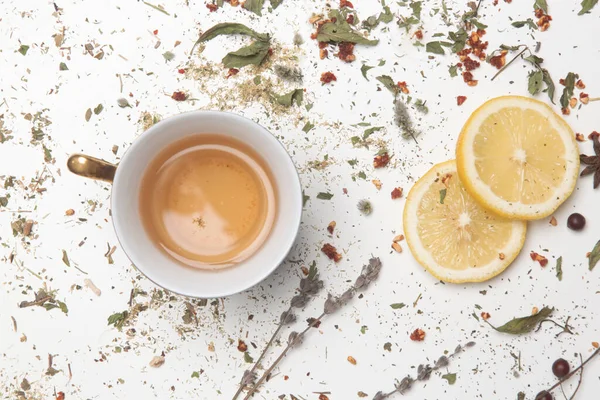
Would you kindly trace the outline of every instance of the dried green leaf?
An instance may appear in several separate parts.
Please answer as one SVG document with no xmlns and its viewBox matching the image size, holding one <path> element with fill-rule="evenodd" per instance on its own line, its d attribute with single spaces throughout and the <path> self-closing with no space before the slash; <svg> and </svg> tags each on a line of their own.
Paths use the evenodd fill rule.
<svg viewBox="0 0 600 400">
<path fill-rule="evenodd" d="M 166 52 L 162 54 L 164 59 L 167 61 L 171 61 L 175 58 L 175 54 L 170 51 L 166 51 Z"/>
<path fill-rule="evenodd" d="M 366 139 L 375 132 L 376 132 L 384 128 L 383 126 L 379 126 L 375 127 L 372 127 L 365 130 L 363 134 L 363 140 Z"/>
<path fill-rule="evenodd" d="M 485 320 L 485 322 L 498 332 L 512 334 L 516 335 L 521 334 L 527 333 L 533 330 L 539 323 L 548 318 L 553 311 L 553 308 L 545 307 L 537 313 L 526 317 L 516 318 L 499 327 L 495 327 Z"/>
<path fill-rule="evenodd" d="M 103 106 L 102 104 L 98 104 L 94 109 L 94 111 L 93 109 L 94 114 L 99 115 L 103 110 Z"/>
<path fill-rule="evenodd" d="M 584 14 L 589 12 L 592 8 L 596 6 L 598 2 L 598 0 L 583 0 L 581 3 L 581 7 L 583 8 L 579 11 L 578 15 L 584 15 Z"/>
<path fill-rule="evenodd" d="M 521 28 L 527 25 L 530 29 L 535 30 L 539 29 L 538 28 L 538 27 L 534 21 L 530 18 L 526 19 L 528 20 L 520 21 L 516 21 L 511 24 L 513 26 L 517 28 Z"/>
<path fill-rule="evenodd" d="M 56 300 L 58 306 L 63 313 L 68 314 L 68 309 L 67 304 L 59 300 Z"/>
<path fill-rule="evenodd" d="M 600 260 L 600 240 L 599 240 L 594 247 L 589 256 L 589 270 L 592 271 L 596 265 Z"/>
<path fill-rule="evenodd" d="M 410 3 L 410 6 L 413 12 L 413 16 L 419 20 L 421 19 L 422 3 L 422 1 L 414 1 Z"/>
<path fill-rule="evenodd" d="M 543 83 L 543 75 L 542 71 L 538 70 L 534 70 L 527 76 L 529 77 L 528 82 L 528 90 L 531 95 L 535 95 L 541 91 Z"/>
<path fill-rule="evenodd" d="M 311 281 L 316 279 L 317 278 L 318 270 L 316 266 L 316 262 L 314 261 L 310 264 L 309 271 L 307 277 Z"/>
<path fill-rule="evenodd" d="M 270 2 L 272 9 L 276 9 L 282 2 L 284 0 L 270 0 Z"/>
<path fill-rule="evenodd" d="M 442 189 L 439 191 L 440 199 L 440 204 L 444 204 L 444 201 L 447 193 L 447 189 Z"/>
<path fill-rule="evenodd" d="M 359 171 L 357 175 L 360 178 L 364 180 L 366 180 L 366 175 L 364 171 Z"/>
<path fill-rule="evenodd" d="M 8 195 L 6 196 L 0 197 L 0 206 L 5 207 L 8 205 L 9 196 Z"/>
<path fill-rule="evenodd" d="M 44 157 L 44 161 L 47 162 L 51 162 L 52 160 L 53 159 L 51 150 L 45 145 L 43 145 Z"/>
<path fill-rule="evenodd" d="M 449 385 L 453 385 L 456 381 L 456 373 L 449 373 L 441 376 L 442 379 L 446 379 Z"/>
<path fill-rule="evenodd" d="M 398 86 L 396 84 L 390 76 L 386 75 L 382 75 L 375 78 L 380 82 L 389 90 L 395 95 L 398 94 L 399 90 Z"/>
<path fill-rule="evenodd" d="M 62 252 L 63 255 L 62 258 L 63 263 L 69 267 L 71 266 L 70 263 L 66 250 L 63 249 Z"/>
<path fill-rule="evenodd" d="M 240 34 L 249 36 L 258 40 L 268 42 L 270 38 L 268 34 L 259 33 L 253 30 L 242 24 L 238 23 L 221 23 L 214 26 L 203 33 L 195 43 L 194 47 L 199 44 L 210 40 L 220 35 Z"/>
<path fill-rule="evenodd" d="M 543 76 L 543 80 L 546 85 L 546 87 L 545 91 L 546 91 L 549 98 L 554 105 L 554 100 L 555 86 L 553 81 L 549 73 L 546 69 L 542 69 Z"/>
<path fill-rule="evenodd" d="M 374 67 L 363 64 L 361 67 L 361 72 L 364 78 L 368 81 L 370 81 L 369 80 L 367 76 L 367 71 L 368 71 Z"/>
<path fill-rule="evenodd" d="M 562 267 L 562 256 L 561 256 L 557 259 L 556 266 L 556 276 L 560 282 L 561 281 L 562 281 L 563 274 Z"/>
<path fill-rule="evenodd" d="M 296 105 L 300 106 L 303 100 L 304 89 L 296 89 L 286 94 L 280 95 L 274 95 L 273 97 L 275 101 L 279 104 L 283 106 L 290 107 L 295 103 Z"/>
<path fill-rule="evenodd" d="M 192 371 L 191 378 L 199 378 L 200 376 L 200 375 L 199 371 L 194 371 L 193 373 Z"/>
<path fill-rule="evenodd" d="M 30 47 L 31 46 L 25 45 L 21 45 L 18 50 L 18 52 L 24 56 L 25 56 L 28 51 Z"/>
<path fill-rule="evenodd" d="M 269 42 L 259 41 L 255 41 L 249 45 L 241 48 L 233 52 L 228 53 L 222 60 L 223 63 L 226 68 L 240 68 L 247 65 L 260 65 L 267 56 L 269 51 L 270 46 Z"/>
<path fill-rule="evenodd" d="M 548 11 L 548 6 L 546 0 L 535 0 L 533 7 L 535 10 L 540 9 L 542 9 L 547 15 Z"/>
<path fill-rule="evenodd" d="M 426 52 L 442 55 L 446 54 L 445 53 L 445 52 L 440 41 L 431 41 L 433 42 L 428 42 L 426 45 Z"/>
<path fill-rule="evenodd" d="M 522 47 L 518 45 L 513 46 L 502 44 L 501 46 L 500 44 L 500 49 L 504 50 L 515 51 L 520 49 Z"/>
<path fill-rule="evenodd" d="M 384 6 L 383 8 L 383 12 L 381 12 L 378 18 L 378 22 L 388 23 L 392 22 L 394 18 L 393 14 L 388 6 Z"/>
<path fill-rule="evenodd" d="M 130 107 L 131 109 L 131 106 L 126 98 L 119 98 L 117 101 L 118 106 L 122 108 Z"/>
<path fill-rule="evenodd" d="M 247 351 L 244 354 L 244 361 L 247 363 L 253 363 L 254 361 L 253 359 Z"/>
<path fill-rule="evenodd" d="M 530 55 L 526 57 L 523 57 L 524 60 L 534 64 L 534 66 L 538 66 L 544 62 L 544 59 L 533 54 Z"/>
<path fill-rule="evenodd" d="M 406 306 L 405 303 L 394 303 L 389 306 L 393 309 L 401 309 L 405 307 Z"/>
<path fill-rule="evenodd" d="M 361 334 L 366 334 L 367 330 L 368 330 L 368 326 L 364 325 L 362 325 L 360 330 Z"/>
<path fill-rule="evenodd" d="M 124 311 L 120 313 L 115 313 L 108 317 L 108 324 L 106 325 L 112 325 L 120 331 L 122 328 L 129 314 L 128 311 Z"/>
<path fill-rule="evenodd" d="M 304 126 L 302 129 L 305 133 L 307 133 L 314 128 L 314 124 L 312 124 L 309 120 Z"/>
<path fill-rule="evenodd" d="M 326 192 L 321 192 L 316 196 L 318 199 L 325 200 L 330 200 L 334 195 L 330 193 Z"/>
<path fill-rule="evenodd" d="M 356 44 L 373 45 L 377 44 L 379 40 L 374 40 L 368 39 L 363 36 L 357 31 L 347 22 L 345 17 L 341 14 L 339 10 L 331 10 L 329 14 L 329 21 L 320 26 L 316 39 L 320 42 L 334 43 L 347 42 Z"/>
<path fill-rule="evenodd" d="M 577 73 L 569 72 L 564 80 L 564 86 L 563 92 L 560 99 L 560 103 L 562 108 L 567 108 L 572 97 L 573 97 L 575 82 L 578 77 Z"/>
<path fill-rule="evenodd" d="M 474 19 L 473 19 L 470 21 L 472 25 L 479 29 L 484 30 L 488 28 L 488 25 L 482 23 Z"/>
<path fill-rule="evenodd" d="M 68 68 L 66 64 L 67 63 L 61 62 L 59 65 L 59 69 L 60 71 L 64 71 L 68 70 Z"/>
<path fill-rule="evenodd" d="M 246 0 L 243 4 L 243 8 L 244 8 L 260 16 L 262 16 L 262 10 L 264 2 L 264 0 Z"/>
<path fill-rule="evenodd" d="M 453 65 L 449 67 L 449 73 L 451 77 L 455 77 L 458 76 L 458 67 L 457 65 Z"/>
</svg>

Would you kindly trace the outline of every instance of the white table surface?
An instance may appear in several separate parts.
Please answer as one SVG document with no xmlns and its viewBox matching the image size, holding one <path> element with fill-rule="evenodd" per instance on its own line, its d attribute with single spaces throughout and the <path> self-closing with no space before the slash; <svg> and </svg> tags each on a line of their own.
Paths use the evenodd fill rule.
<svg viewBox="0 0 600 400">
<path fill-rule="evenodd" d="M 452 387 L 437 374 L 405 394 L 406 399 L 515 399 L 522 389 L 530 397 L 555 383 L 550 364 L 559 356 L 577 364 L 575 353 L 590 355 L 593 341 L 600 341 L 600 270 L 588 271 L 586 255 L 600 237 L 600 190 L 593 190 L 591 177 L 579 180 L 575 194 L 555 214 L 559 226 L 553 227 L 545 220 L 530 223 L 523 253 L 505 273 L 487 283 L 463 285 L 441 284 L 416 263 L 407 248 L 401 255 L 390 250 L 392 237 L 402 232 L 403 199 L 391 200 L 390 191 L 398 185 L 406 190 L 435 163 L 452 158 L 458 132 L 470 113 L 486 99 L 505 94 L 527 95 L 527 74 L 531 68 L 519 60 L 493 83 L 489 80 L 496 70 L 487 63 L 474 72 L 480 84 L 472 88 L 447 73 L 456 56 L 431 56 L 394 23 L 376 28 L 370 36 L 381 40 L 377 47 L 356 46 L 357 61 L 347 65 L 334 57 L 319 61 L 317 44 L 310 39 L 310 14 L 325 11 L 325 1 L 286 0 L 272 14 L 265 9 L 262 17 L 228 5 L 211 14 L 202 0 L 162 0 L 168 16 L 139 1 L 57 0 L 58 14 L 50 0 L 4 0 L 0 6 L 0 120 L 15 138 L 0 144 L 0 176 L 15 176 L 26 185 L 42 173 L 51 177 L 40 185 L 47 190 L 28 200 L 31 191 L 18 186 L 0 192 L 11 195 L 8 206 L 0 209 L 0 391 L 2 398 L 13 399 L 24 377 L 31 383 L 27 399 L 50 399 L 60 390 L 70 399 L 230 399 L 247 364 L 236 343 L 243 338 L 255 360 L 295 291 L 303 266 L 316 261 L 327 292 L 340 293 L 372 254 L 383 259 L 383 269 L 378 283 L 311 333 L 301 347 L 290 352 L 256 398 L 318 399 L 316 392 L 330 392 L 329 399 L 355 399 L 362 390 L 371 399 L 378 390 L 391 390 L 395 381 L 461 343 L 474 340 L 478 344 L 451 363 L 447 370 L 458 375 Z M 199 327 L 182 323 L 186 298 L 175 296 L 152 301 L 158 288 L 135 270 L 118 246 L 110 265 L 104 255 L 108 246 L 117 245 L 109 214 L 110 186 L 73 176 L 64 167 L 69 154 L 82 151 L 115 163 L 143 128 L 138 121 L 143 112 L 157 113 L 165 117 L 193 109 L 225 109 L 253 118 L 279 136 L 298 166 L 308 200 L 298 241 L 288 259 L 270 278 L 251 290 L 197 308 Z M 548 0 L 553 21 L 547 33 L 510 27 L 510 20 L 533 18 L 532 0 L 494 5 L 484 0 L 480 10 L 491 50 L 502 44 L 541 44 L 540 53 L 560 92 L 559 78 L 571 71 L 579 73 L 592 97 L 600 96 L 599 54 L 600 5 L 586 16 L 577 16 L 580 1 Z M 200 32 L 223 20 L 242 22 L 262 32 L 270 32 L 277 44 L 274 57 L 297 57 L 304 74 L 305 102 L 315 104 L 308 113 L 303 106 L 279 115 L 259 102 L 217 102 L 216 97 L 237 92 L 235 86 L 257 75 L 252 66 L 227 80 L 218 63 L 224 53 L 240 47 L 242 39 L 221 37 L 208 43 L 203 54 L 188 54 Z M 412 110 L 422 132 L 417 144 L 402 139 L 392 120 L 392 96 L 374 78 L 382 73 L 408 83 L 412 98 L 426 99 L 430 112 L 423 116 Z M 470 315 L 487 311 L 496 325 L 546 305 L 555 307 L 554 320 L 563 321 L 569 316 L 575 335 L 554 336 L 560 329 L 546 324 L 539 332 L 516 336 L 497 333 Z M 350 126 L 364 120 L 385 128 L 372 137 L 385 139 L 395 159 L 389 168 L 376 170 L 371 166 L 375 149 L 353 148 L 349 140 L 366 128 Z M 126 310 L 133 287 L 148 292 L 133 301 L 150 307 L 120 333 L 106 324 L 109 315 Z M 599 128 L 599 101 L 574 110 L 567 119 L 575 131 L 586 135 Z M 68 314 L 39 307 L 18 308 L 42 286 L 57 291 L 56 298 L 68 304 Z M 42 145 L 30 145 L 32 124 L 23 115 L 39 112 L 52 123 L 42 128 L 55 162 L 45 163 Z M 600 389 L 600 359 L 587 366 L 577 399 L 595 399 Z M 440 4 L 432 0 L 423 7 L 424 43 L 436 32 L 449 31 L 431 11 Z M 21 216 L 35 221 L 32 238 L 13 237 L 10 223 Z M 300 313 L 296 329 L 304 327 L 306 318 L 319 315 L 326 295 L 325 290 Z M 177 72 L 178 68 L 191 68 L 213 64 L 217 76 L 200 80 Z M 566 229 L 566 217 L 576 210 L 585 215 L 589 224 L 581 234 Z M 353 1 L 362 19 L 382 10 L 378 0 Z M 343 260 L 335 265 L 319 251 L 326 241 L 343 251 Z M 355 204 L 363 197 L 372 200 L 374 211 L 370 217 L 360 215 Z M 104 46 L 105 57 L 96 60 L 84 50 L 87 42 Z M 545 269 L 529 259 L 530 250 L 540 252 L 551 260 Z M 322 170 L 307 168 L 310 161 L 322 159 L 327 153 L 332 164 Z M 339 81 L 323 87 L 318 80 L 324 71 L 334 71 Z M 176 102 L 169 97 L 174 90 L 186 90 L 195 101 Z M 369 82 L 360 75 L 361 62 L 375 67 L 382 58 L 387 64 L 369 71 Z M 408 334 L 418 327 L 427 332 L 424 342 L 411 342 Z M 105 110 L 85 122 L 85 111 L 102 103 Z M 558 282 L 553 265 L 562 255 L 564 279 Z M 149 367 L 150 359 L 165 352 L 165 363 L 159 368 Z M 83 286 L 87 277 L 103 292 L 99 297 Z M 410 9 L 390 1 L 392 12 L 408 16 Z M 516 378 L 512 353 L 521 355 L 522 370 Z M 57 374 L 47 377 L 48 355 L 52 353 Z M 448 2 L 449 8 L 463 13 L 466 1 Z M 296 49 L 291 40 L 297 30 L 306 42 Z M 331 201 L 316 200 L 317 193 L 327 191 L 335 194 Z M 65 30 L 62 48 L 56 48 L 53 35 Z M 133 108 L 119 108 L 116 99 L 127 96 Z M 338 223 L 332 238 L 325 229 L 332 219 Z M 592 153 L 590 140 L 579 144 L 582 152 Z M 301 130 L 307 120 L 316 125 L 307 135 Z M 277 344 L 266 360 L 273 360 L 283 347 Z M 464 106 L 456 106 L 456 95 L 468 96 Z M 25 56 L 16 51 L 22 43 L 31 46 Z M 62 249 L 67 251 L 71 268 L 62 263 Z M 274 81 L 279 92 L 295 88 Z M 162 55 L 171 50 L 176 58 L 167 63 Z M 401 310 L 390 309 L 391 302 L 409 305 Z M 577 383 L 575 377 L 564 388 L 569 394 Z M 381 192 L 370 182 L 374 178 L 384 183 Z M 351 178 L 362 169 L 368 180 Z M 382 348 L 385 342 L 392 343 L 391 353 Z M 358 360 L 356 366 L 347 362 L 348 355 Z M 75 209 L 75 216 L 65 216 L 66 209 Z M 135 328 L 135 336 L 126 335 L 127 328 Z M 359 159 L 354 169 L 346 161 Z M 69 70 L 59 71 L 61 61 Z"/>
</svg>

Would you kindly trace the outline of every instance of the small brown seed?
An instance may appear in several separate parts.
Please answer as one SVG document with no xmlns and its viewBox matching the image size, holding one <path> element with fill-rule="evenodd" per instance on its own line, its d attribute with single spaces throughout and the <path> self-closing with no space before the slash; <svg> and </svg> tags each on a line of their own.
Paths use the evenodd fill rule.
<svg viewBox="0 0 600 400">
<path fill-rule="evenodd" d="M 71 216 L 75 214 L 75 211 L 72 209 L 68 209 L 67 211 L 66 209 L 65 215 L 67 216 Z"/>
<path fill-rule="evenodd" d="M 354 357 L 350 356 L 347 357 L 348 363 L 349 361 L 352 365 L 356 365 L 357 363 L 356 359 Z"/>
<path fill-rule="evenodd" d="M 405 238 L 403 234 L 400 234 L 396 236 L 393 239 L 393 241 L 394 243 L 399 242 L 404 240 Z"/>
<path fill-rule="evenodd" d="M 391 247 L 398 253 L 402 253 L 403 250 L 399 243 L 395 242 L 393 242 Z"/>
</svg>

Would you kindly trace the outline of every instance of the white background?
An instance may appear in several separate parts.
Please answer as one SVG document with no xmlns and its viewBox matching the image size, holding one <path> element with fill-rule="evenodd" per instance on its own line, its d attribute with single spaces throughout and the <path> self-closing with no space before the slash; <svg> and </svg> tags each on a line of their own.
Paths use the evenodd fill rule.
<svg viewBox="0 0 600 400">
<path fill-rule="evenodd" d="M 9 189 L 10 205 L 0 210 L 1 263 L 0 268 L 0 388 L 3 398 L 14 398 L 23 377 L 32 382 L 28 397 L 50 399 L 55 390 L 65 392 L 67 399 L 230 399 L 247 364 L 237 348 L 238 339 L 245 340 L 255 360 L 298 285 L 301 266 L 316 261 L 327 291 L 341 293 L 372 254 L 383 259 L 383 270 L 378 282 L 339 313 L 324 320 L 299 349 L 292 350 L 256 398 L 319 398 L 314 392 L 330 392 L 329 399 L 355 399 L 360 390 L 372 397 L 379 390 L 392 391 L 394 382 L 461 343 L 474 340 L 478 345 L 451 362 L 448 371 L 458 375 L 452 387 L 436 373 L 426 384 L 416 384 L 405 399 L 515 399 L 521 389 L 530 397 L 555 383 L 550 364 L 560 356 L 576 364 L 575 352 L 590 355 L 593 341 L 600 341 L 600 270 L 588 271 L 586 255 L 600 237 L 599 191 L 592 189 L 592 178 L 581 179 L 574 194 L 555 215 L 559 226 L 553 227 L 545 220 L 531 223 L 523 253 L 504 274 L 486 283 L 465 285 L 440 284 L 414 261 L 407 248 L 401 255 L 390 251 L 391 239 L 402 230 L 403 199 L 392 201 L 389 192 L 398 185 L 406 190 L 435 163 L 453 158 L 456 136 L 471 111 L 487 99 L 504 94 L 527 94 L 527 74 L 532 68 L 519 60 L 493 83 L 489 80 L 496 70 L 486 63 L 474 73 L 480 84 L 473 88 L 448 75 L 448 66 L 458 61 L 456 56 L 431 56 L 395 23 L 378 27 L 370 36 L 381 40 L 377 47 L 356 46 L 357 61 L 348 65 L 334 57 L 319 61 L 317 43 L 311 40 L 310 14 L 325 11 L 325 1 L 284 1 L 278 9 L 261 17 L 228 5 L 210 14 L 203 1 L 164 0 L 168 16 L 138 1 L 59 0 L 60 13 L 46 0 L 4 0 L 0 6 L 0 118 L 15 138 L 0 145 L 0 175 L 13 175 L 27 184 L 46 168 L 45 192 L 27 200 L 31 192 L 18 187 Z M 118 248 L 110 265 L 104 255 L 108 244 L 117 245 L 108 210 L 110 186 L 69 175 L 64 166 L 69 153 L 81 151 L 115 162 L 142 129 L 138 121 L 143 111 L 167 117 L 190 109 L 226 109 L 251 117 L 280 137 L 298 166 L 308 200 L 298 242 L 287 261 L 266 281 L 249 291 L 218 301 L 215 306 L 197 307 L 199 326 L 183 324 L 184 298 L 150 302 L 155 286 L 139 274 Z M 534 18 L 531 0 L 510 3 L 483 1 L 480 21 L 487 24 L 490 51 L 502 44 L 542 44 L 539 53 L 560 91 L 558 80 L 570 71 L 579 73 L 592 97 L 600 97 L 599 8 L 584 16 L 577 16 L 580 2 L 549 0 L 553 20 L 547 33 L 513 28 L 510 21 Z M 259 102 L 218 102 L 219 95 L 236 93 L 235 86 L 261 73 L 264 80 L 273 73 L 248 67 L 229 80 L 217 63 L 226 52 L 239 48 L 244 38 L 221 37 L 207 44 L 205 53 L 188 54 L 200 32 L 223 20 L 242 22 L 262 32 L 270 32 L 276 42 L 274 59 L 296 57 L 304 73 L 305 103 L 315 104 L 309 113 L 302 107 L 279 115 Z M 411 110 L 422 132 L 417 144 L 402 139 L 392 120 L 392 96 L 373 79 L 382 73 L 407 83 L 413 97 L 427 100 L 430 112 L 425 116 Z M 539 332 L 516 337 L 497 333 L 470 315 L 488 311 L 496 325 L 546 305 L 555 307 L 554 320 L 563 321 L 569 316 L 575 335 L 554 336 L 561 330 L 546 324 Z M 349 137 L 362 134 L 364 128 L 350 126 L 364 120 L 385 128 L 372 137 L 386 141 L 395 161 L 386 169 L 374 171 L 371 160 L 377 149 L 352 149 Z M 122 332 L 106 325 L 109 315 L 126 310 L 132 287 L 149 292 L 134 301 L 151 306 Z M 45 165 L 42 147 L 29 144 L 32 124 L 22 116 L 41 111 L 52 123 L 43 129 L 55 162 Z M 44 285 L 57 292 L 56 298 L 67 303 L 70 312 L 17 307 Z M 597 101 L 574 111 L 567 119 L 575 131 L 586 135 L 599 129 Z M 588 365 L 577 399 L 594 399 L 600 390 L 600 359 Z M 436 0 L 425 4 L 422 19 L 426 43 L 436 33 L 450 31 L 431 10 L 441 6 Z M 29 244 L 13 236 L 10 223 L 21 215 L 36 221 Z M 301 311 L 296 329 L 303 329 L 306 318 L 320 314 L 326 291 Z M 193 69 L 213 61 L 216 75 L 199 79 L 176 73 L 179 68 Z M 566 229 L 566 217 L 575 210 L 585 215 L 589 224 L 582 233 Z M 354 4 L 363 19 L 382 10 L 378 1 L 356 0 Z M 327 241 L 343 252 L 343 260 L 335 265 L 319 251 Z M 363 197 L 372 200 L 374 211 L 370 217 L 360 215 L 355 204 Z M 104 46 L 105 57 L 98 61 L 84 50 L 86 42 Z M 187 90 L 197 100 L 177 103 L 169 97 L 176 90 Z M 327 155 L 333 164 L 323 170 L 308 169 L 308 163 Z M 87 288 L 71 290 L 72 285 L 83 285 L 86 277 L 103 291 L 99 298 Z M 322 87 L 318 78 L 325 71 L 334 71 L 339 81 Z M 546 269 L 529 259 L 532 249 L 549 257 Z M 375 67 L 382 58 L 387 64 L 369 71 L 369 82 L 360 75 L 361 62 Z M 427 332 L 424 342 L 411 342 L 408 334 L 418 327 Z M 563 256 L 564 279 L 560 283 L 555 276 L 555 258 Z M 84 113 L 101 102 L 105 111 L 85 122 Z M 149 368 L 151 358 L 165 352 L 166 363 L 160 368 Z M 46 376 L 47 354 L 54 354 L 55 377 Z M 512 353 L 521 354 L 522 371 L 515 377 Z M 297 49 L 291 43 L 295 30 L 303 36 L 306 43 Z M 52 36 L 65 28 L 65 42 L 59 50 Z M 467 2 L 447 2 L 454 12 L 464 13 Z M 394 14 L 410 15 L 410 8 L 391 3 Z M 116 99 L 127 96 L 133 108 L 119 108 Z M 333 192 L 332 201 L 316 200 L 317 192 Z M 278 82 L 275 87 L 279 94 L 297 87 Z M 332 238 L 325 229 L 332 219 L 338 223 Z M 22 43 L 31 46 L 25 57 L 16 51 Z M 177 58 L 167 63 L 161 54 L 171 50 Z M 307 120 L 317 126 L 307 134 L 301 130 Z M 63 248 L 69 254 L 71 268 L 61 262 Z M 277 344 L 266 361 L 274 359 L 283 347 Z M 464 106 L 456 106 L 456 95 L 468 96 Z M 580 143 L 581 152 L 591 153 L 591 142 Z M 406 302 L 405 309 L 391 310 L 390 303 Z M 384 186 L 379 192 L 369 180 L 380 179 Z M 368 180 L 350 178 L 362 169 Z M 65 62 L 70 70 L 59 72 L 59 62 Z M 132 326 L 137 332 L 132 338 L 124 332 Z M 346 161 L 355 158 L 360 162 L 354 169 Z M 391 353 L 382 349 L 385 342 L 392 343 Z M 73 208 L 76 215 L 67 218 L 64 211 Z M 116 354 L 115 346 L 132 348 Z M 576 377 L 564 389 L 570 394 Z M 200 378 L 191 378 L 192 372 L 202 370 Z M 11 251 L 16 253 L 13 263 L 7 263 Z M 357 365 L 349 364 L 347 356 L 357 359 Z M 14 333 L 11 315 L 19 326 Z M 99 203 L 93 211 L 87 201 Z"/>
</svg>

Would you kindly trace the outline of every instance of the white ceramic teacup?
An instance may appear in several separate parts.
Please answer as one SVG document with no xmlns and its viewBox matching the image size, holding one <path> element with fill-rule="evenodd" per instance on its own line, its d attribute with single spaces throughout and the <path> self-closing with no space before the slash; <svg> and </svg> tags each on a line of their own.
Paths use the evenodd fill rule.
<svg viewBox="0 0 600 400">
<path fill-rule="evenodd" d="M 235 114 L 213 111 L 195 111 L 174 116 L 157 123 L 139 137 L 125 153 L 119 165 L 115 166 L 102 160 L 79 154 L 72 155 L 68 162 L 69 169 L 79 175 L 112 183 L 111 206 L 113 225 L 122 248 L 134 265 L 148 278 L 165 289 L 191 297 L 210 298 L 227 296 L 252 287 L 270 275 L 283 261 L 295 241 L 300 224 L 302 209 L 302 190 L 296 169 L 290 157 L 280 142 L 267 130 L 253 121 Z M 252 147 L 265 161 L 272 173 L 277 194 L 277 216 L 269 236 L 257 252 L 247 259 L 230 268 L 215 271 L 199 269 L 185 266 L 175 260 L 153 243 L 143 226 L 140 216 L 139 203 L 140 184 L 147 166 L 165 147 L 187 136 L 205 133 L 230 136 Z"/>
</svg>

